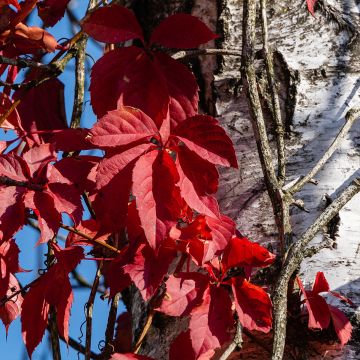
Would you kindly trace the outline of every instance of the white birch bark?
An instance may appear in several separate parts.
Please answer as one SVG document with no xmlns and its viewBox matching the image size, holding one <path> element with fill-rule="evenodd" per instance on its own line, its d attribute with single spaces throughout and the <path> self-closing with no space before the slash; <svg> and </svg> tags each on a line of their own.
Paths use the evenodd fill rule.
<svg viewBox="0 0 360 360">
<path fill-rule="evenodd" d="M 360 107 L 359 89 L 360 55 L 359 41 L 345 25 L 351 23 L 357 30 L 360 7 L 360 2 L 354 0 L 321 2 L 331 6 L 330 11 L 333 15 L 326 16 L 324 11 L 316 11 L 316 19 L 307 12 L 305 0 L 269 1 L 268 8 L 269 35 L 272 48 L 278 50 L 283 60 L 276 61 L 276 71 L 284 117 L 288 131 L 286 142 L 287 168 L 287 183 L 307 173 L 326 150 L 344 123 L 345 113 L 352 107 Z M 205 56 L 200 59 L 203 79 L 202 95 L 204 111 L 215 113 L 233 140 L 240 165 L 239 170 L 223 170 L 218 198 L 223 212 L 233 218 L 237 223 L 240 231 L 251 239 L 266 245 L 271 244 L 275 252 L 277 247 L 277 233 L 270 201 L 267 195 L 249 116 L 249 110 L 240 82 L 240 58 L 232 56 L 224 57 L 221 63 L 214 57 Z M 306 284 L 310 286 L 318 270 L 324 272 L 332 289 L 339 291 L 360 305 L 360 198 L 356 197 L 341 211 L 335 249 L 326 249 L 304 262 L 300 273 Z M 360 122 L 354 125 L 339 149 L 317 175 L 318 186 L 309 184 L 296 196 L 303 200 L 309 213 L 293 208 L 291 214 L 291 219 L 295 241 L 325 208 L 324 193 L 334 197 L 354 175 L 360 176 Z M 220 47 L 241 50 L 242 14 L 243 0 L 194 0 L 192 4 L 192 12 L 224 37 Z M 165 331 L 167 339 L 160 341 L 158 347 L 153 345 L 160 332 L 150 333 L 144 352 L 158 359 L 167 358 L 161 355 L 169 339 L 180 328 L 171 323 L 174 329 Z M 328 351 L 325 358 L 358 359 L 359 346 L 353 343 L 345 347 L 344 351 Z M 271 356 L 255 344 L 241 351 L 242 359 L 264 359 Z M 296 358 L 321 358 L 313 352 L 300 352 Z M 314 241 L 318 242 L 323 238 L 320 233 Z M 259 76 L 261 76 L 261 61 L 259 61 Z M 234 353 L 233 358 L 239 358 L 239 353 Z M 286 352 L 284 358 L 292 358 Z M 262 44 L 259 37 L 259 51 Z M 271 137 L 271 125 L 268 131 Z"/>
</svg>

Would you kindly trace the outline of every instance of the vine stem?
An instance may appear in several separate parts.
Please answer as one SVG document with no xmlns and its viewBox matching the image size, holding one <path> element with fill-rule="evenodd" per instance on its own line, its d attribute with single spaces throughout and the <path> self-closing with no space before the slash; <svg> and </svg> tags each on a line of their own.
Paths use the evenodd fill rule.
<svg viewBox="0 0 360 360">
<path fill-rule="evenodd" d="M 85 360 L 90 360 L 91 358 L 91 348 L 92 326 L 92 318 L 94 302 L 98 287 L 102 269 L 103 265 L 103 262 L 101 261 L 98 266 L 96 273 L 90 293 L 88 301 L 86 305 L 86 330 L 85 353 Z"/>
</svg>

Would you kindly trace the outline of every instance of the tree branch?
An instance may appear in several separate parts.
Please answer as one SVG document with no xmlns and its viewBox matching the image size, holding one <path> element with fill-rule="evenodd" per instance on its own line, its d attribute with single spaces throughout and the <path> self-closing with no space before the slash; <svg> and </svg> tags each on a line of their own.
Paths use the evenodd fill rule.
<svg viewBox="0 0 360 360">
<path fill-rule="evenodd" d="M 236 56 L 240 57 L 242 55 L 242 51 L 241 50 L 231 49 L 196 49 L 194 50 L 185 50 L 179 51 L 173 54 L 172 58 L 177 60 L 186 58 L 190 57 L 194 57 L 202 55 L 221 55 Z"/>
<path fill-rule="evenodd" d="M 237 321 L 236 330 L 236 332 L 233 340 L 227 348 L 223 353 L 219 359 L 220 360 L 227 360 L 228 358 L 236 348 L 241 348 L 242 346 L 243 341 L 242 336 L 242 328 L 240 322 L 241 321 Z"/>
<path fill-rule="evenodd" d="M 269 91 L 270 91 L 272 107 L 271 112 L 272 118 L 275 125 L 276 140 L 277 144 L 278 166 L 278 180 L 281 187 L 284 184 L 286 167 L 285 160 L 285 155 L 284 132 L 283 123 L 281 117 L 280 105 L 279 100 L 278 93 L 276 87 L 274 68 L 273 61 L 273 53 L 269 47 L 268 40 L 268 30 L 266 8 L 266 0 L 261 0 L 260 3 L 262 23 L 262 29 L 263 51 L 265 61 Z"/>
<path fill-rule="evenodd" d="M 336 137 L 330 146 L 319 160 L 310 171 L 306 175 L 302 177 L 291 187 L 287 190 L 291 195 L 301 190 L 306 183 L 310 182 L 329 159 L 338 148 L 340 147 L 341 143 L 351 128 L 354 123 L 360 116 L 360 108 L 351 108 L 347 113 L 345 117 L 345 123 Z"/>
<path fill-rule="evenodd" d="M 286 336 L 287 312 L 287 300 L 288 284 L 291 277 L 300 265 L 306 253 L 306 248 L 309 243 L 322 228 L 355 196 L 360 190 L 360 178 L 357 178 L 344 190 L 340 194 L 324 211 L 308 229 L 303 234 L 297 242 L 291 245 L 283 267 L 273 293 L 274 340 L 273 345 L 272 360 L 280 360 L 283 358 Z"/>
</svg>

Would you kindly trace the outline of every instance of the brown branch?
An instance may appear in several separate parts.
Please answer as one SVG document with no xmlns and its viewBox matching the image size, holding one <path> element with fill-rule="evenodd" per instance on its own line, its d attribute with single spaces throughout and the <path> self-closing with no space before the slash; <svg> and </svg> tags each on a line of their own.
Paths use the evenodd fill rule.
<svg viewBox="0 0 360 360">
<path fill-rule="evenodd" d="M 271 97 L 271 106 L 272 104 L 271 112 L 272 118 L 275 125 L 276 141 L 277 145 L 278 165 L 278 180 L 281 187 L 284 184 L 286 167 L 285 160 L 285 155 L 284 132 L 283 123 L 281 117 L 280 105 L 279 100 L 278 93 L 276 87 L 274 68 L 273 61 L 273 53 L 269 47 L 268 40 L 268 30 L 266 8 L 266 0 L 261 0 L 260 3 L 262 23 L 262 30 L 263 52 L 264 56 L 267 75 L 268 85 Z"/>
<path fill-rule="evenodd" d="M 347 113 L 345 117 L 345 122 L 343 126 L 338 134 L 330 146 L 323 155 L 314 166 L 306 175 L 302 177 L 292 186 L 288 190 L 289 194 L 293 194 L 301 190 L 306 183 L 310 182 L 329 159 L 333 154 L 340 146 L 343 140 L 355 122 L 360 116 L 360 108 L 351 108 Z"/>
<path fill-rule="evenodd" d="M 86 305 L 86 331 L 85 354 L 85 360 L 90 360 L 91 356 L 91 348 L 92 326 L 92 317 L 94 302 L 101 275 L 102 265 L 103 267 L 103 262 L 101 261 L 98 266 L 89 297 L 88 301 Z"/>
<path fill-rule="evenodd" d="M 273 345 L 272 360 L 280 360 L 283 358 L 286 336 L 287 312 L 287 300 L 288 284 L 291 277 L 300 265 L 306 253 L 306 248 L 309 243 L 322 228 L 360 191 L 360 178 L 355 180 L 344 190 L 340 194 L 324 211 L 308 229 L 307 229 L 296 243 L 292 244 L 290 248 L 273 293 L 274 340 Z"/>
<path fill-rule="evenodd" d="M 44 189 L 44 185 L 34 184 L 27 181 L 21 181 L 12 179 L 6 176 L 0 176 L 0 184 L 7 186 L 15 186 L 24 187 L 30 190 L 39 191 L 43 191 Z"/>
<path fill-rule="evenodd" d="M 42 63 L 22 58 L 10 58 L 0 55 L 0 64 L 4 64 L 16 66 L 20 68 L 27 68 L 25 67 L 50 70 L 52 68 L 48 65 Z"/>
<path fill-rule="evenodd" d="M 28 289 L 38 281 L 42 277 L 39 277 L 37 278 L 25 286 L 18 290 L 12 293 L 11 295 L 7 296 L 4 297 L 0 299 L 0 307 L 4 306 L 7 302 L 12 300 L 12 299 L 16 297 L 20 294 L 25 294 Z"/>
</svg>

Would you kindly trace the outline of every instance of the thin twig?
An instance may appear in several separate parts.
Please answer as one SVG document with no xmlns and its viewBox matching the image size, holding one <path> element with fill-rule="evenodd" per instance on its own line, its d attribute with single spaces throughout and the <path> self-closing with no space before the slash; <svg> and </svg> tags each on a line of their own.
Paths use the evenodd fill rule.
<svg viewBox="0 0 360 360">
<path fill-rule="evenodd" d="M 50 335 L 51 346 L 53 355 L 53 360 L 61 360 L 60 344 L 59 339 L 59 334 L 57 324 L 57 316 L 55 308 L 52 304 L 50 307 L 50 311 L 48 320 L 48 324 Z M 56 242 L 53 238 L 52 240 L 48 242 L 48 246 L 47 259 L 46 264 L 48 269 L 52 266 L 54 259 L 54 253 L 51 244 L 52 243 Z"/>
<path fill-rule="evenodd" d="M 269 91 L 270 91 L 272 107 L 271 112 L 275 128 L 277 148 L 278 162 L 278 179 L 280 186 L 284 185 L 286 168 L 285 159 L 284 129 L 282 121 L 281 116 L 280 106 L 278 94 L 276 87 L 273 60 L 273 53 L 269 47 L 268 40 L 268 30 L 266 8 L 266 0 L 261 0 L 260 3 L 262 23 L 262 29 L 263 51 L 265 61 Z"/>
<path fill-rule="evenodd" d="M 324 165 L 338 148 L 339 148 L 343 140 L 351 128 L 354 123 L 360 116 L 360 108 L 351 108 L 347 113 L 345 117 L 345 122 L 343 126 L 338 134 L 330 146 L 323 155 L 309 172 L 304 176 L 299 179 L 293 186 L 289 188 L 288 193 L 293 194 L 301 190 L 306 183 L 310 182 Z"/>
<path fill-rule="evenodd" d="M 86 305 L 86 331 L 85 354 L 85 360 L 90 360 L 91 356 L 91 347 L 92 327 L 92 316 L 95 297 L 99 283 L 100 278 L 101 276 L 101 272 L 103 264 L 102 260 L 98 266 L 92 287 L 87 304 Z"/>
<path fill-rule="evenodd" d="M 283 358 L 286 336 L 287 312 L 287 300 L 288 284 L 291 277 L 300 265 L 306 253 L 306 248 L 309 243 L 322 228 L 360 191 L 360 178 L 357 178 L 344 190 L 340 194 L 324 211 L 308 229 L 303 234 L 297 242 L 293 244 L 290 248 L 273 293 L 273 312 L 274 322 L 273 326 L 274 332 L 274 340 L 273 345 L 272 360 L 280 360 Z"/>
<path fill-rule="evenodd" d="M 237 320 L 236 331 L 236 332 L 233 340 L 226 349 L 223 353 L 219 359 L 220 360 L 227 360 L 228 358 L 236 348 L 240 348 L 241 349 L 243 341 L 242 336 L 242 327 L 239 320 L 238 322 Z"/>
<path fill-rule="evenodd" d="M 88 235 L 73 227 L 60 223 L 60 227 L 71 232 L 80 236 L 90 241 L 90 242 L 94 242 L 99 245 L 108 249 L 116 253 L 120 254 L 121 252 L 121 250 L 117 249 L 114 247 L 104 242 L 97 239 L 95 239 Z"/>
<path fill-rule="evenodd" d="M 12 179 L 6 176 L 0 176 L 0 184 L 7 186 L 13 186 L 24 187 L 30 190 L 38 191 L 42 191 L 44 190 L 44 186 L 42 185 L 31 183 L 27 181 L 21 181 Z"/>
<path fill-rule="evenodd" d="M 48 65 L 44 64 L 30 60 L 29 60 L 22 58 L 10 58 L 0 55 L 0 64 L 4 64 L 16 66 L 20 68 L 27 68 L 25 67 L 33 68 L 50 70 L 52 68 Z"/>
<path fill-rule="evenodd" d="M 111 354 L 114 350 L 114 348 L 112 344 L 114 336 L 114 332 L 116 321 L 118 306 L 121 293 L 117 293 L 113 298 L 111 302 L 111 305 L 108 316 L 107 327 L 105 333 L 105 347 L 103 353 L 106 356 Z"/>
<path fill-rule="evenodd" d="M 173 54 L 172 58 L 177 60 L 202 55 L 211 55 L 236 56 L 240 57 L 242 55 L 242 51 L 241 50 L 233 49 L 197 49 L 193 50 L 185 50 L 179 51 Z"/>
</svg>

